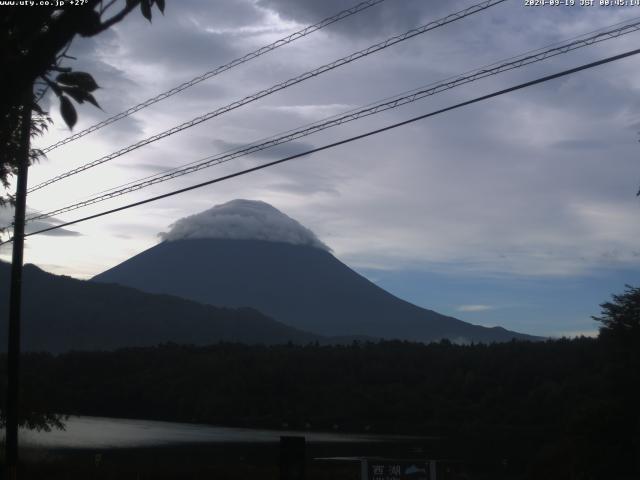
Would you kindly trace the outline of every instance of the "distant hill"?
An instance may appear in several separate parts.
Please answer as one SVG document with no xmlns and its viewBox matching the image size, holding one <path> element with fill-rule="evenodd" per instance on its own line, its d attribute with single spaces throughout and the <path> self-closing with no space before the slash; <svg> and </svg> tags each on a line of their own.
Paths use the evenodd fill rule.
<svg viewBox="0 0 640 480">
<path fill-rule="evenodd" d="M 365 335 L 370 337 L 428 342 L 443 339 L 462 342 L 500 342 L 515 339 L 536 340 L 540 338 L 509 331 L 499 327 L 489 328 L 468 323 L 419 307 L 395 297 L 347 267 L 324 248 L 274 241 L 226 238 L 196 238 L 192 239 L 165 241 L 94 277 L 95 282 L 121 284 L 149 292 L 169 294 L 213 305 L 232 307 L 252 307 L 292 327 L 326 336 Z"/>
<path fill-rule="evenodd" d="M 231 309 L 205 305 L 173 296 L 150 294 L 126 287 L 79 280 L 47 273 L 33 265 L 26 265 L 24 269 L 22 337 L 23 350 L 61 352 L 72 350 L 108 350 L 122 347 L 149 346 L 170 342 L 181 344 L 206 345 L 223 341 L 259 344 L 307 343 L 316 341 L 327 342 L 318 336 L 291 328 L 249 308 Z M 3 287 L 0 293 L 0 350 L 6 351 L 8 307 L 9 264 L 0 261 L 0 283 Z"/>
</svg>

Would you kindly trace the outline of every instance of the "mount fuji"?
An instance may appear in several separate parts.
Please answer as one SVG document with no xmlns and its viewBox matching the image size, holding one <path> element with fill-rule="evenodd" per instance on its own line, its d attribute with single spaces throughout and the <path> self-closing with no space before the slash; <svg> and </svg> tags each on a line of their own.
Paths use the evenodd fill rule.
<svg viewBox="0 0 640 480">
<path fill-rule="evenodd" d="M 502 342 L 514 339 L 535 340 L 539 338 L 497 327 L 490 328 L 472 324 L 409 303 L 389 293 L 360 275 L 337 259 L 326 245 L 311 231 L 270 205 L 259 201 L 235 200 L 175 222 L 168 233 L 161 234 L 163 242 L 94 277 L 95 282 L 114 283 L 151 293 L 171 295 L 219 307 L 248 307 L 253 308 L 289 326 L 323 336 L 361 336 L 379 339 L 393 339 L 428 342 L 446 339 L 457 342 Z"/>
</svg>

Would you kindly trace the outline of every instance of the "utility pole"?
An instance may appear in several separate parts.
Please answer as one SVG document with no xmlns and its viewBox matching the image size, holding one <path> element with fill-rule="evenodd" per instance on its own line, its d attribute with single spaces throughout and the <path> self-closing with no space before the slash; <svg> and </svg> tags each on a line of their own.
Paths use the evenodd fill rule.
<svg viewBox="0 0 640 480">
<path fill-rule="evenodd" d="M 19 392 L 20 335 L 23 258 L 27 187 L 27 179 L 29 162 L 31 119 L 31 107 L 33 99 L 32 86 L 28 86 L 25 90 L 22 106 L 20 132 L 20 145 L 17 158 L 18 166 L 15 202 L 15 215 L 13 227 L 13 244 L 12 253 L 8 339 L 7 373 L 8 377 L 6 421 L 6 454 L 7 476 L 8 480 L 17 480 L 18 452 L 18 426 Z"/>
</svg>

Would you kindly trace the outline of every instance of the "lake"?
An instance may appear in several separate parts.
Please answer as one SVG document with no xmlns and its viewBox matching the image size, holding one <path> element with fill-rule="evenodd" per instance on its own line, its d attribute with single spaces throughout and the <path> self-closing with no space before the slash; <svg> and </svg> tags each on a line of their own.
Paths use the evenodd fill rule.
<svg viewBox="0 0 640 480">
<path fill-rule="evenodd" d="M 311 432 L 268 430 L 222 427 L 208 425 L 142 420 L 79 416 L 71 416 L 65 423 L 66 427 L 65 431 L 55 430 L 50 432 L 20 431 L 20 444 L 24 446 L 54 448 L 114 448 L 143 447 L 180 444 L 207 443 L 277 443 L 282 435 L 304 435 L 309 443 L 349 443 L 382 442 L 394 439 L 408 439 L 408 437 L 377 435 L 366 435 L 326 432 Z"/>
</svg>

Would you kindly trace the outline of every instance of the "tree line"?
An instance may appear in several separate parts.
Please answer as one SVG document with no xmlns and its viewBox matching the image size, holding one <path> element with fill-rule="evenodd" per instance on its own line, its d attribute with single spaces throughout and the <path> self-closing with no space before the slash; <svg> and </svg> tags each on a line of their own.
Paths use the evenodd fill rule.
<svg viewBox="0 0 640 480">
<path fill-rule="evenodd" d="M 391 341 L 334 346 L 314 344 L 265 346 L 223 343 L 204 347 L 172 344 L 112 351 L 70 352 L 62 354 L 32 353 L 24 355 L 22 405 L 25 418 L 36 418 L 43 412 L 195 422 L 234 426 L 413 434 L 477 440 L 475 449 L 511 449 L 511 455 L 541 455 L 568 468 L 611 476 L 612 471 L 637 472 L 636 458 L 640 458 L 639 424 L 640 386 L 640 314 L 640 289 L 630 289 L 604 305 L 599 338 L 560 339 L 538 342 L 456 345 L 446 340 L 431 344 Z M 5 368 L 5 357 L 0 358 L 0 368 Z"/>
</svg>

